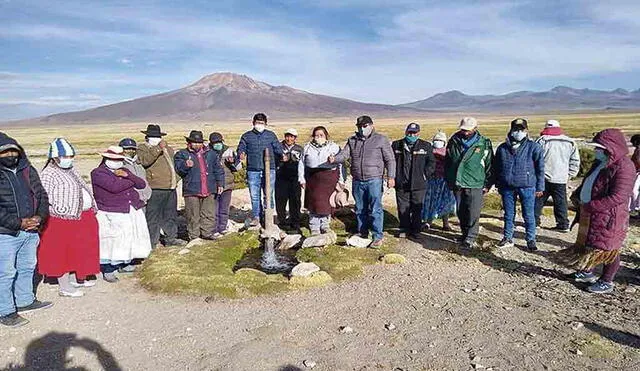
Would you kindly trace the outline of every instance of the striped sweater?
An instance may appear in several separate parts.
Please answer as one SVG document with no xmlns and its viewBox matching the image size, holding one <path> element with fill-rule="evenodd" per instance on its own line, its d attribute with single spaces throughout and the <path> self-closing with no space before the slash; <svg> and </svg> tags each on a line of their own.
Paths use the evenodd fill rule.
<svg viewBox="0 0 640 371">
<path fill-rule="evenodd" d="M 49 208 L 51 216 L 63 219 L 74 220 L 79 220 L 82 213 L 83 199 L 83 188 L 87 191 L 89 195 L 92 195 L 92 190 L 81 177 L 77 171 L 73 168 L 68 170 L 62 169 L 55 165 L 50 163 L 45 167 L 41 173 L 42 184 L 49 197 Z M 93 210 L 97 210 L 95 200 L 92 200 Z"/>
</svg>

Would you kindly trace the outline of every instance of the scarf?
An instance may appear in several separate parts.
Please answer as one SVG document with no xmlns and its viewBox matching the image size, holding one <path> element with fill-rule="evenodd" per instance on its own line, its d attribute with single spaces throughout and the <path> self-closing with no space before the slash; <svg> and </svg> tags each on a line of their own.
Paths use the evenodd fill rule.
<svg viewBox="0 0 640 371">
<path fill-rule="evenodd" d="M 480 137 L 477 131 L 468 139 L 461 135 L 461 141 L 465 152 L 471 147 L 479 141 Z"/>
<path fill-rule="evenodd" d="M 562 128 L 558 127 L 548 127 L 550 128 L 545 128 L 540 132 L 541 136 L 547 135 L 551 136 L 555 136 L 564 135 Z"/>
</svg>

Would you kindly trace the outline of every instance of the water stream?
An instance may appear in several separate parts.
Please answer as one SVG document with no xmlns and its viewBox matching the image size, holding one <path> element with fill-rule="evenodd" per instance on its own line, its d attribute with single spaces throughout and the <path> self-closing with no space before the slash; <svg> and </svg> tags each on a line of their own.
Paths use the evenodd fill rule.
<svg viewBox="0 0 640 371">
<path fill-rule="evenodd" d="M 261 270 L 267 273 L 282 273 L 289 272 L 297 262 L 294 257 L 286 256 L 279 254 L 275 247 L 275 243 L 273 239 L 266 239 L 264 242 L 264 251 L 260 263 Z"/>
</svg>

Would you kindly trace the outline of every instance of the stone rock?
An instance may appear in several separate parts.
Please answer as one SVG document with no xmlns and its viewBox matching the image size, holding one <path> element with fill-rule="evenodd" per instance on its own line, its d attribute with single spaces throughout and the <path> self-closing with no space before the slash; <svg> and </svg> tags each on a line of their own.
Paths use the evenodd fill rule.
<svg viewBox="0 0 640 371">
<path fill-rule="evenodd" d="M 318 287 L 326 285 L 332 281 L 332 277 L 326 272 L 322 271 L 318 271 L 313 273 L 306 277 L 301 277 L 295 276 L 290 278 L 289 282 L 290 284 L 302 287 Z"/>
<path fill-rule="evenodd" d="M 293 268 L 290 274 L 291 277 L 305 277 L 309 276 L 314 273 L 320 271 L 320 269 L 315 263 L 307 262 L 302 262 L 304 263 L 300 263 Z"/>
<path fill-rule="evenodd" d="M 637 289 L 635 287 L 629 286 L 624 290 L 625 293 L 629 293 L 632 294 L 637 292 Z"/>
<path fill-rule="evenodd" d="M 238 223 L 230 219 L 227 224 L 227 231 L 233 233 L 237 233 L 244 228 L 244 223 Z"/>
<path fill-rule="evenodd" d="M 392 323 L 389 323 L 385 324 L 385 329 L 389 331 L 392 331 L 396 329 L 396 326 Z"/>
<path fill-rule="evenodd" d="M 257 269 L 249 268 L 241 268 L 235 271 L 235 275 L 240 275 L 258 277 L 266 277 L 267 273 L 264 272 Z"/>
<path fill-rule="evenodd" d="M 391 254 L 386 254 L 380 257 L 379 259 L 382 263 L 387 264 L 402 264 L 406 262 L 406 258 L 403 255 L 394 253 L 389 253 Z"/>
<path fill-rule="evenodd" d="M 178 255 L 183 255 L 187 254 L 191 252 L 192 251 L 187 248 L 185 248 L 181 250 L 178 253 Z"/>
<path fill-rule="evenodd" d="M 584 324 L 581 322 L 572 322 L 571 324 L 571 328 L 575 331 L 577 331 L 584 327 Z"/>
<path fill-rule="evenodd" d="M 13 353 L 17 351 L 17 350 L 16 348 L 12 346 L 12 347 L 9 348 L 9 353 Z"/>
<path fill-rule="evenodd" d="M 303 241 L 302 248 L 322 247 L 330 245 L 336 243 L 337 239 L 337 236 L 335 232 L 331 231 L 331 232 L 313 236 L 307 238 Z"/>
<path fill-rule="evenodd" d="M 200 239 L 202 238 L 197 238 L 188 242 L 186 246 L 184 247 L 187 249 L 189 249 L 195 246 L 199 246 L 204 244 L 204 240 Z"/>
<path fill-rule="evenodd" d="M 354 236 L 349 237 L 346 241 L 347 246 L 362 248 L 366 248 L 371 244 L 372 240 L 367 238 L 363 238 L 357 235 L 352 235 Z"/>
<path fill-rule="evenodd" d="M 281 239 L 281 241 L 277 248 L 281 250 L 287 250 L 292 248 L 299 244 L 302 238 L 302 235 L 298 234 L 293 234 L 295 235 L 287 235 Z"/>
<path fill-rule="evenodd" d="M 316 366 L 316 362 L 311 360 L 304 360 L 303 363 L 304 366 L 308 368 L 314 368 Z"/>
<path fill-rule="evenodd" d="M 341 326 L 340 329 L 339 329 L 341 333 L 352 333 L 353 331 L 353 329 L 349 326 Z"/>
</svg>

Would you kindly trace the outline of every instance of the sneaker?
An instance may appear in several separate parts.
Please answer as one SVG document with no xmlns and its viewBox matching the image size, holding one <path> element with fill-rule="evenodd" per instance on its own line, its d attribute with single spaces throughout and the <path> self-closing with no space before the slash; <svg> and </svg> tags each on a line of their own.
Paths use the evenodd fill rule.
<svg viewBox="0 0 640 371">
<path fill-rule="evenodd" d="M 535 241 L 531 240 L 533 241 L 527 241 L 527 249 L 530 251 L 537 251 L 538 249 Z"/>
<path fill-rule="evenodd" d="M 175 238 L 174 239 L 170 239 L 166 240 L 165 246 L 174 246 L 179 247 L 188 245 L 187 244 L 187 242 L 181 239 Z"/>
<path fill-rule="evenodd" d="M 476 249 L 479 247 L 477 243 L 476 242 L 472 242 L 462 241 L 464 242 L 460 243 L 460 249 L 463 251 L 468 252 L 472 250 Z"/>
<path fill-rule="evenodd" d="M 22 307 L 18 307 L 17 310 L 18 313 L 26 313 L 37 310 L 49 308 L 53 306 L 53 302 L 43 302 L 36 299 L 30 304 L 30 305 Z"/>
<path fill-rule="evenodd" d="M 573 279 L 575 282 L 588 283 L 594 283 L 599 280 L 598 279 L 598 278 L 594 273 L 590 272 L 584 272 L 580 271 L 582 272 L 577 272 L 573 275 Z"/>
<path fill-rule="evenodd" d="M 510 239 L 503 238 L 501 241 L 496 244 L 496 247 L 500 249 L 514 247 L 514 244 L 512 240 Z"/>
<path fill-rule="evenodd" d="M 72 298 L 83 297 L 85 293 L 79 290 L 73 291 L 69 291 L 59 290 L 58 294 L 62 297 L 74 297 Z"/>
<path fill-rule="evenodd" d="M 78 282 L 70 281 L 71 286 L 75 288 L 81 288 L 86 287 L 84 288 L 92 287 L 96 285 L 96 281 L 90 281 L 84 280 L 86 281 Z"/>
<path fill-rule="evenodd" d="M 423 231 L 427 231 L 431 229 L 431 227 L 430 223 L 426 222 L 422 224 L 422 229 Z"/>
<path fill-rule="evenodd" d="M 407 233 L 405 232 L 401 232 L 398 234 L 398 238 L 402 239 L 406 239 L 407 237 Z"/>
<path fill-rule="evenodd" d="M 221 236 L 227 235 L 228 234 L 232 232 L 226 229 L 225 230 L 218 232 Z"/>
<path fill-rule="evenodd" d="M 30 322 L 28 320 L 21 316 L 16 312 L 3 316 L 0 316 L 0 324 L 4 325 L 4 326 L 16 328 L 25 325 Z"/>
<path fill-rule="evenodd" d="M 556 226 L 550 229 L 550 230 L 561 233 L 569 233 L 570 231 L 570 229 L 568 227 Z"/>
<path fill-rule="evenodd" d="M 610 293 L 612 292 L 614 288 L 614 284 L 609 282 L 606 282 L 602 280 L 599 280 L 587 288 L 587 291 L 591 293 L 602 294 Z"/>
<path fill-rule="evenodd" d="M 137 270 L 137 266 L 135 265 L 128 265 L 124 267 L 119 269 L 118 270 L 119 273 L 133 273 Z"/>
<path fill-rule="evenodd" d="M 112 273 L 103 273 L 103 279 L 107 282 L 111 283 L 115 283 L 119 281 L 119 279 L 116 275 L 115 272 L 110 272 Z"/>
<path fill-rule="evenodd" d="M 374 240 L 369 246 L 369 248 L 374 249 L 379 249 L 382 247 L 383 243 L 383 238 L 379 238 L 381 239 Z"/>
</svg>

